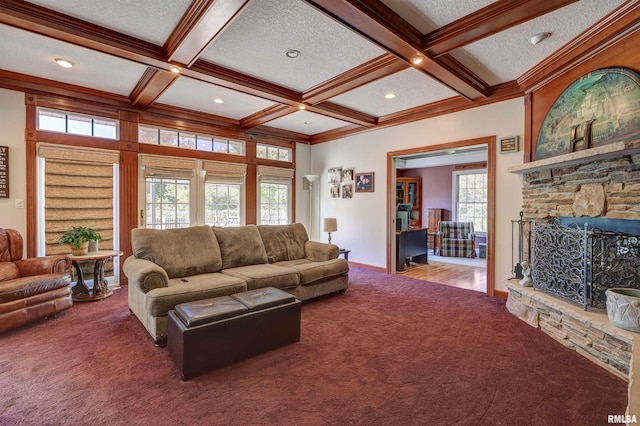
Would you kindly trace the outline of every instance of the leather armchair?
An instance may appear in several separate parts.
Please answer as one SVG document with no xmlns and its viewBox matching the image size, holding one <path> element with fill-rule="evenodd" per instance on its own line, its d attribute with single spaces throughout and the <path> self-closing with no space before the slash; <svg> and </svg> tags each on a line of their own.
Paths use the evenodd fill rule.
<svg viewBox="0 0 640 426">
<path fill-rule="evenodd" d="M 72 292 L 70 286 L 71 278 L 69 272 L 71 261 L 67 255 L 56 255 L 48 257 L 30 258 L 23 259 L 23 238 L 17 230 L 0 228 L 0 332 L 15 328 L 61 312 L 72 306 Z"/>
</svg>

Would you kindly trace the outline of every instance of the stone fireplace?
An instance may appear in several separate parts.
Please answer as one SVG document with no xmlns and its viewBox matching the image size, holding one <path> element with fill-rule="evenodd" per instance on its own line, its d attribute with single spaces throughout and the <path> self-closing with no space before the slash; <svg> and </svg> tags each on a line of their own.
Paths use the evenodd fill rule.
<svg viewBox="0 0 640 426">
<path fill-rule="evenodd" d="M 522 175 L 523 185 L 522 191 L 524 219 L 540 224 L 549 224 L 562 217 L 584 222 L 584 218 L 592 218 L 639 223 L 640 219 L 640 141 L 623 141 L 510 167 L 510 172 Z M 507 280 L 506 285 L 509 291 L 507 306 L 510 312 L 570 348 L 575 350 L 623 379 L 628 380 L 640 371 L 640 334 L 620 329 L 609 322 L 604 304 L 595 304 L 586 311 L 580 303 L 559 298 L 544 291 L 520 286 L 517 280 Z M 640 386 L 636 382 L 630 389 L 630 399 L 633 390 L 634 395 L 640 394 Z"/>
</svg>

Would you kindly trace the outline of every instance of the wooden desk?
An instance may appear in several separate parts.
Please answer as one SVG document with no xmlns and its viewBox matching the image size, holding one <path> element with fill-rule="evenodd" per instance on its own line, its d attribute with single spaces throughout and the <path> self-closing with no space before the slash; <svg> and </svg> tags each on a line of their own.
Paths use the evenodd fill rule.
<svg viewBox="0 0 640 426">
<path fill-rule="evenodd" d="M 114 292 L 108 289 L 107 281 L 104 278 L 104 266 L 107 261 L 115 257 L 121 256 L 124 252 L 112 250 L 103 250 L 95 252 L 89 252 L 88 254 L 80 256 L 69 255 L 78 278 L 75 286 L 73 288 L 73 301 L 92 301 L 101 300 L 111 296 Z M 87 261 L 94 261 L 94 270 L 93 285 L 91 288 L 85 283 L 83 273 L 79 262 L 84 262 Z"/>
<path fill-rule="evenodd" d="M 428 264 L 428 229 L 424 228 L 412 228 L 402 231 L 396 231 L 396 271 L 404 271 L 406 259 L 414 260 L 419 263 L 424 263 Z"/>
</svg>

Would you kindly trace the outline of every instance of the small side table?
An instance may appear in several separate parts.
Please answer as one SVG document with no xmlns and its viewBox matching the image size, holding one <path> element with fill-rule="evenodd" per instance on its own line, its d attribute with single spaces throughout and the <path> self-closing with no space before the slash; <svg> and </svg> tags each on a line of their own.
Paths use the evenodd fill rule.
<svg viewBox="0 0 640 426">
<path fill-rule="evenodd" d="M 340 248 L 339 251 L 339 256 L 342 255 L 344 255 L 345 260 L 349 261 L 348 260 L 348 256 L 351 250 L 350 249 Z"/>
<path fill-rule="evenodd" d="M 436 255 L 437 248 L 439 240 L 439 233 L 437 232 L 429 232 L 427 233 L 427 237 L 429 240 L 430 238 L 433 245 L 433 254 Z"/>
<path fill-rule="evenodd" d="M 108 289 L 107 281 L 104 278 L 104 266 L 107 261 L 115 257 L 121 256 L 124 252 L 113 250 L 103 250 L 95 252 L 90 252 L 85 255 L 79 256 L 69 255 L 78 278 L 76 284 L 73 288 L 73 295 L 72 297 L 74 301 L 92 301 L 101 300 L 111 296 L 114 292 Z M 82 270 L 79 263 L 85 261 L 95 261 L 94 266 L 93 287 L 89 288 L 85 282 Z"/>
</svg>

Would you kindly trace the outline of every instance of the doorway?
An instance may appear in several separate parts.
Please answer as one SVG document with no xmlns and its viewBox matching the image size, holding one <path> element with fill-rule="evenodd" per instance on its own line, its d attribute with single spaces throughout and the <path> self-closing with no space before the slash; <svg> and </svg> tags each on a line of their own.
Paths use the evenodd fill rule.
<svg viewBox="0 0 640 426">
<path fill-rule="evenodd" d="M 425 146 L 387 153 L 387 252 L 387 273 L 396 273 L 396 190 L 397 161 L 406 161 L 413 158 L 438 158 L 465 151 L 469 154 L 484 149 L 486 153 L 487 189 L 487 217 L 486 246 L 486 294 L 493 296 L 495 292 L 495 268 L 493 255 L 494 251 L 495 213 L 495 179 L 496 173 L 495 169 L 496 157 L 495 136 L 452 142 L 430 146 Z"/>
</svg>

